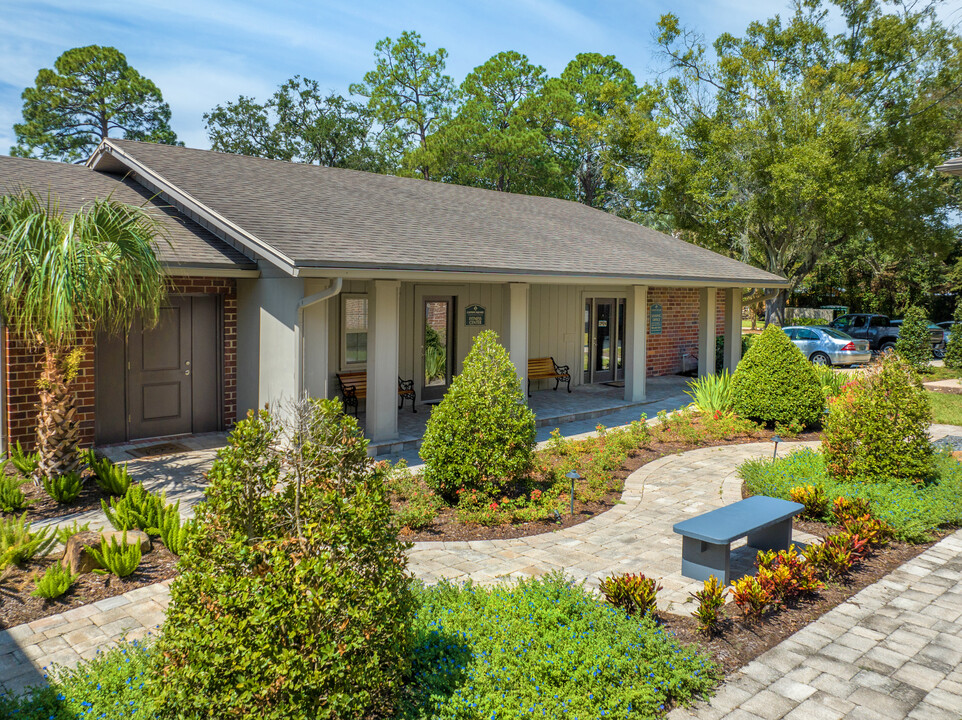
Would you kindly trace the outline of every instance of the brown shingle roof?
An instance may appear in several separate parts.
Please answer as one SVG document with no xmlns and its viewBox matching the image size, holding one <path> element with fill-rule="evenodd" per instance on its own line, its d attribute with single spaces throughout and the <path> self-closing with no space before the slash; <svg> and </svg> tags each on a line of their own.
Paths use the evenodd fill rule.
<svg viewBox="0 0 962 720">
<path fill-rule="evenodd" d="M 705 281 L 739 282 L 745 285 L 782 285 L 785 281 L 777 276 L 585 205 L 562 200 L 490 191 L 456 185 L 125 140 L 109 140 L 114 147 L 302 267 L 345 268 L 385 268 Z"/>
<path fill-rule="evenodd" d="M 256 265 L 241 253 L 196 223 L 177 212 L 160 198 L 153 198 L 150 192 L 132 180 L 115 175 L 100 173 L 83 166 L 41 160 L 0 156 L 0 194 L 13 193 L 24 187 L 43 197 L 49 195 L 58 201 L 62 211 L 72 213 L 94 200 L 111 196 L 117 201 L 138 206 L 145 205 L 160 218 L 168 236 L 169 242 L 157 242 L 157 256 L 168 268 L 229 269 L 252 269 Z"/>
<path fill-rule="evenodd" d="M 948 160 L 943 164 L 936 167 L 936 170 L 949 174 L 962 176 L 962 157 L 957 157 Z"/>
</svg>

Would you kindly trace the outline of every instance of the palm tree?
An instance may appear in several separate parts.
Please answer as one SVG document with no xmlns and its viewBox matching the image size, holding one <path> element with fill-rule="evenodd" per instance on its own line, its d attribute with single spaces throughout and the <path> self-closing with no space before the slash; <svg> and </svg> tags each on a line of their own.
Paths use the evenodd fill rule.
<svg viewBox="0 0 962 720">
<path fill-rule="evenodd" d="M 38 477 L 54 477 L 80 469 L 79 429 L 76 417 L 76 396 L 72 385 L 84 354 L 82 344 L 98 331 L 125 332 L 134 318 L 141 317 L 146 326 L 156 323 L 166 286 L 152 245 L 163 229 L 144 209 L 122 204 L 110 198 L 94 201 L 70 216 L 61 212 L 55 199 L 44 200 L 26 189 L 0 198 L 0 314 L 11 332 L 43 349 L 44 357 L 40 381 L 37 435 L 39 459 Z"/>
</svg>

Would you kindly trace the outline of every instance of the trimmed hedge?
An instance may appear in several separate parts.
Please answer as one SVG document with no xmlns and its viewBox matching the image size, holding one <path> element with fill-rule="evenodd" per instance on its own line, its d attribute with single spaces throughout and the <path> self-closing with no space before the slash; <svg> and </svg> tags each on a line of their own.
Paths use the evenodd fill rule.
<svg viewBox="0 0 962 720">
<path fill-rule="evenodd" d="M 740 416 L 768 424 L 798 422 L 805 426 L 811 426 L 818 423 L 823 413 L 825 401 L 818 376 L 813 366 L 777 325 L 769 325 L 755 340 L 737 368 L 732 381 L 733 410 Z"/>
</svg>

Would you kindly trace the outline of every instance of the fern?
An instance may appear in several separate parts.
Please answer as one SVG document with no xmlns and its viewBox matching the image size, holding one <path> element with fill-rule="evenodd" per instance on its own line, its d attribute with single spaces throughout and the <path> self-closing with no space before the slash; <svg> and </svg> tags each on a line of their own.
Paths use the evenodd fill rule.
<svg viewBox="0 0 962 720">
<path fill-rule="evenodd" d="M 115 497 L 121 497 L 125 495 L 131 486 L 132 480 L 128 472 L 126 464 L 122 466 L 115 465 L 107 458 L 98 458 L 91 448 L 85 455 L 85 461 L 93 473 L 97 484 L 107 493 Z"/>
<path fill-rule="evenodd" d="M 64 504 L 73 502 L 80 494 L 83 489 L 83 479 L 79 473 L 68 473 L 55 478 L 49 477 L 43 477 L 43 486 L 47 493 L 51 497 L 59 503 Z"/>
<path fill-rule="evenodd" d="M 72 574 L 57 561 L 47 569 L 41 577 L 35 579 L 36 588 L 29 594 L 34 597 L 49 599 L 60 597 L 67 591 L 78 576 Z"/>
<path fill-rule="evenodd" d="M 139 565 L 142 557 L 139 541 L 128 545 L 126 531 L 124 531 L 122 542 L 118 543 L 116 537 L 111 537 L 109 544 L 101 543 L 101 548 L 87 547 L 88 552 L 101 568 L 95 569 L 94 572 L 101 574 L 113 574 L 119 577 L 126 577 L 133 573 Z"/>
<path fill-rule="evenodd" d="M 174 554 L 180 556 L 186 548 L 186 543 L 196 524 L 192 519 L 182 524 L 179 509 L 179 500 L 175 505 L 167 505 L 160 530 L 160 536 L 166 548 Z"/>
<path fill-rule="evenodd" d="M 130 486 L 122 498 L 111 498 L 109 503 L 105 500 L 101 500 L 102 508 L 112 526 L 117 530 L 123 531 L 139 529 L 151 535 L 161 535 L 160 529 L 164 519 L 166 499 L 164 495 L 159 496 L 149 492 L 140 483 Z"/>
<path fill-rule="evenodd" d="M 39 462 L 39 452 L 27 453 L 23 450 L 19 440 L 10 452 L 10 460 L 22 475 L 29 476 L 33 474 L 37 469 Z"/>
<path fill-rule="evenodd" d="M 44 555 L 48 553 L 56 541 L 56 534 L 50 532 L 49 528 L 42 528 L 36 531 L 32 530 L 30 523 L 26 522 L 26 511 L 21 516 L 0 519 L 0 569 L 10 564 L 21 565 L 39 555 Z"/>
<path fill-rule="evenodd" d="M 18 476 L 10 475 L 5 472 L 5 468 L 8 461 L 4 461 L 0 468 L 0 509 L 4 512 L 18 512 L 24 509 L 34 502 L 27 499 L 21 488 L 28 480 Z"/>
<path fill-rule="evenodd" d="M 71 537 L 81 532 L 85 532 L 89 531 L 89 522 L 79 526 L 78 521 L 74 520 L 71 526 L 64 525 L 56 528 L 55 532 L 57 540 L 61 545 L 66 545 Z"/>
</svg>

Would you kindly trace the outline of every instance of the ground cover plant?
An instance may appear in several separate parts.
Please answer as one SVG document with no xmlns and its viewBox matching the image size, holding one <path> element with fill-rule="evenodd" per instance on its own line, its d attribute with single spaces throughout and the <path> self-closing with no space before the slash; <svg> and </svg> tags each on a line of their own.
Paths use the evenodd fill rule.
<svg viewBox="0 0 962 720">
<path fill-rule="evenodd" d="M 420 590 L 410 685 L 400 715 L 403 719 L 569 717 L 651 718 L 660 716 L 671 705 L 687 702 L 711 690 L 717 678 L 712 663 L 694 648 L 679 643 L 648 617 L 634 617 L 595 598 L 587 589 L 557 574 L 538 579 L 490 587 L 444 583 Z"/>
</svg>

